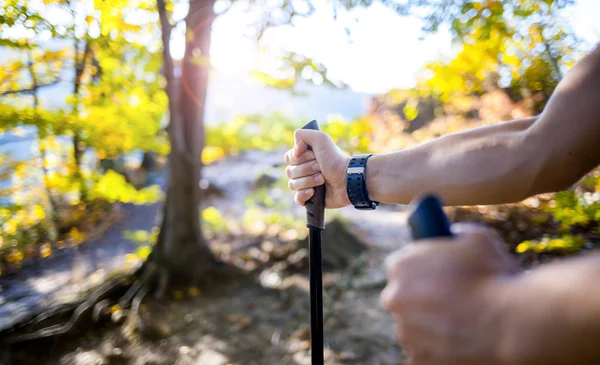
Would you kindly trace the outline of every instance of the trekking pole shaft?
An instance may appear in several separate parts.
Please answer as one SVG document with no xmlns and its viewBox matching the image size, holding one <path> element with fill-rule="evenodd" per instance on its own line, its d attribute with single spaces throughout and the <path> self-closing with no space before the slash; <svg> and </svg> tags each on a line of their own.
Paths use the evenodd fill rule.
<svg viewBox="0 0 600 365">
<path fill-rule="evenodd" d="M 307 226 L 309 229 L 309 279 L 310 283 L 311 325 L 310 329 L 311 337 L 311 361 L 312 365 L 324 365 L 323 309 L 322 282 L 322 259 L 321 232 L 324 228 L 325 192 L 325 185 L 324 184 L 314 188 L 314 195 L 306 202 L 307 216 Z M 319 130 L 318 123 L 314 119 L 301 129 Z M 307 147 L 311 150 L 311 146 Z"/>
<path fill-rule="evenodd" d="M 311 365 L 322 365 L 324 362 L 324 349 L 323 318 L 322 278 L 322 262 L 321 233 L 319 229 L 311 228 L 309 232 L 310 237 L 309 242 L 309 264 L 311 316 Z"/>
</svg>

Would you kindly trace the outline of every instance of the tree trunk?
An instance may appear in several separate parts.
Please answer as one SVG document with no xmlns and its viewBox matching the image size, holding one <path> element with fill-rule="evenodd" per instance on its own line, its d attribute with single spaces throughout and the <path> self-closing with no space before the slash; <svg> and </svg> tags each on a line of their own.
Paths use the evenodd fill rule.
<svg viewBox="0 0 600 365">
<path fill-rule="evenodd" d="M 89 42 L 86 39 L 83 53 L 80 60 L 79 57 L 79 49 L 78 42 L 76 39 L 75 44 L 75 54 L 74 58 L 75 66 L 75 75 L 73 87 L 73 93 L 76 99 L 76 103 L 73 110 L 74 115 L 79 113 L 79 93 L 83 74 L 85 70 L 87 60 L 90 54 L 91 50 Z M 81 139 L 80 131 L 76 130 L 73 137 L 73 154 L 75 169 L 75 176 L 80 185 L 80 200 L 85 202 L 87 199 L 87 186 L 81 170 L 82 157 L 85 151 L 85 147 Z"/>
<path fill-rule="evenodd" d="M 167 81 L 167 92 L 169 99 L 169 113 L 170 121 L 168 129 L 171 150 L 168 162 L 169 180 L 161 230 L 157 243 L 152 256 L 159 266 L 173 273 L 193 279 L 198 279 L 214 268 L 217 261 L 202 235 L 199 212 L 201 199 L 199 184 L 201 173 L 201 155 L 204 144 L 204 107 L 208 82 L 208 66 L 211 27 L 214 17 L 213 0 L 191 0 L 187 20 L 186 51 L 182 64 L 180 83 L 176 83 L 173 76 L 173 63 L 170 53 L 169 43 L 171 28 L 164 5 L 164 0 L 157 0 L 163 34 L 163 48 L 164 70 Z"/>
</svg>

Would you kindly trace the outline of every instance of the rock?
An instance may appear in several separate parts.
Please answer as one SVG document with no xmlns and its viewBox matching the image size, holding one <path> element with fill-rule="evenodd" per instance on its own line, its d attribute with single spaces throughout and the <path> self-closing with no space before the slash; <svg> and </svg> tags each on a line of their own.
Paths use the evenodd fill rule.
<svg viewBox="0 0 600 365">
<path fill-rule="evenodd" d="M 108 365 L 110 364 L 107 359 L 100 354 L 94 350 L 88 351 L 81 351 L 80 349 L 75 353 L 69 354 L 62 358 L 60 362 L 61 363 L 76 365 Z"/>
<path fill-rule="evenodd" d="M 336 218 L 326 224 L 325 230 L 322 233 L 322 249 L 323 265 L 325 269 L 334 270 L 341 270 L 347 267 L 351 261 L 365 251 L 367 247 L 365 243 L 359 239 L 356 235 L 349 230 L 347 224 L 342 220 Z M 299 241 L 299 247 L 304 248 L 308 248 L 308 237 L 306 239 Z"/>
<path fill-rule="evenodd" d="M 259 176 L 252 184 L 252 189 L 256 190 L 256 189 L 264 187 L 270 187 L 276 182 L 280 175 L 279 171 L 276 172 L 272 170 L 269 171 L 264 173 Z"/>
<path fill-rule="evenodd" d="M 225 192 L 224 189 L 209 181 L 205 179 L 201 179 L 199 183 L 199 185 L 203 195 L 203 198 L 216 197 L 217 197 L 221 198 L 225 196 Z"/>
<path fill-rule="evenodd" d="M 116 347 L 112 349 L 112 350 L 106 357 L 107 360 L 109 365 L 125 365 L 130 363 L 130 357 L 125 355 L 121 349 L 117 347 Z"/>
</svg>

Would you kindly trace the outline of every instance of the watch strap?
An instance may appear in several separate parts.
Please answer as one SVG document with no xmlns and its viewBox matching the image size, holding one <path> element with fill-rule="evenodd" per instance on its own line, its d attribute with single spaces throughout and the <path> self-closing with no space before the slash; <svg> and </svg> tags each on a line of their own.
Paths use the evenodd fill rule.
<svg viewBox="0 0 600 365">
<path fill-rule="evenodd" d="M 356 209 L 365 210 L 374 210 L 380 203 L 369 199 L 366 183 L 366 169 L 367 161 L 373 154 L 360 154 L 352 157 L 347 170 L 347 192 L 350 202 Z"/>
</svg>

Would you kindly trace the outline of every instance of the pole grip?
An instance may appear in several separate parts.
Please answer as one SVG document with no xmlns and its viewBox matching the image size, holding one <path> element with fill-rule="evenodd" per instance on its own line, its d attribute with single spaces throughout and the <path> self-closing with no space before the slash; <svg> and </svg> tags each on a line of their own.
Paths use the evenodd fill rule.
<svg viewBox="0 0 600 365">
<path fill-rule="evenodd" d="M 416 199 L 412 204 L 416 205 L 408 220 L 409 225 L 413 239 L 416 240 L 439 237 L 451 237 L 450 224 L 448 218 L 443 210 L 441 199 L 435 194 L 427 194 Z"/>
<path fill-rule="evenodd" d="M 316 228 L 322 230 L 324 229 L 324 221 L 325 199 L 325 184 L 323 184 L 314 188 L 314 194 L 312 198 L 306 202 L 307 216 L 307 224 L 308 228 Z M 301 128 L 303 129 L 312 130 L 319 130 L 318 124 L 316 120 L 313 120 Z M 308 150 L 312 150 L 312 146 L 308 146 Z"/>
</svg>

